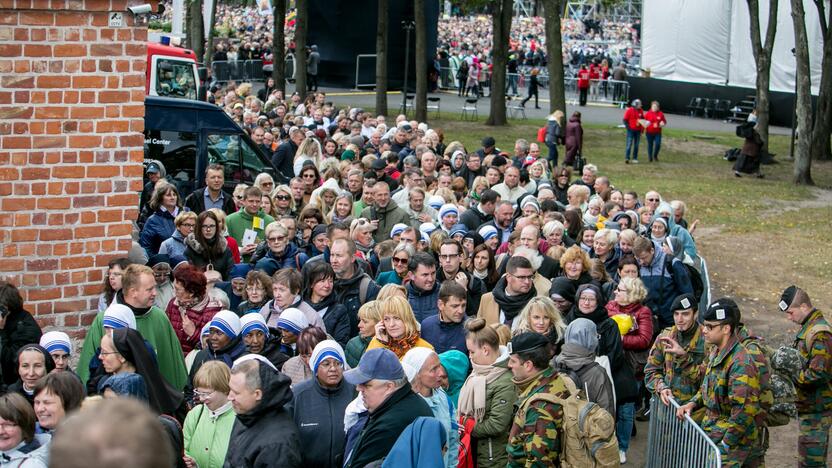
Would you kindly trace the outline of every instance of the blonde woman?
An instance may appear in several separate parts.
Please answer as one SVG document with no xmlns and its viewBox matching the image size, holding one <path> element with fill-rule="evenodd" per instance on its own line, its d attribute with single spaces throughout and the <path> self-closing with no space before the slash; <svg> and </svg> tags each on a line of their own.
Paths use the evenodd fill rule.
<svg viewBox="0 0 832 468">
<path fill-rule="evenodd" d="M 375 245 L 373 234 L 376 228 L 370 221 L 365 218 L 359 218 L 352 221 L 350 225 L 350 237 L 355 243 L 357 251 L 361 253 L 363 259 L 369 261 L 373 249 Z"/>
<path fill-rule="evenodd" d="M 547 118 L 547 122 L 546 133 L 544 141 L 549 151 L 547 158 L 552 167 L 556 167 L 558 163 L 558 154 L 557 147 L 558 143 L 562 142 L 564 133 L 563 129 L 564 121 L 564 115 L 562 111 L 557 110 Z"/>
<path fill-rule="evenodd" d="M 534 332 L 547 336 L 550 342 L 555 348 L 555 355 L 559 354 L 560 348 L 563 342 L 564 335 L 566 328 L 566 324 L 563 319 L 553 300 L 548 297 L 534 297 L 527 304 L 521 312 L 514 324 L 512 334 L 514 336 L 524 332 Z"/>
<path fill-rule="evenodd" d="M 311 161 L 315 167 L 320 167 L 320 163 L 322 158 L 322 150 L 320 144 L 316 138 L 305 138 L 298 147 L 293 160 L 293 168 L 295 176 L 300 176 L 303 166 L 306 161 Z"/>
<path fill-rule="evenodd" d="M 345 353 L 347 362 L 351 368 L 357 367 L 361 357 L 374 337 L 376 324 L 382 321 L 379 305 L 379 300 L 367 302 L 360 307 L 357 314 L 359 319 L 358 324 L 359 335 L 354 337 L 348 341 L 345 349 Z"/>
<path fill-rule="evenodd" d="M 244 194 L 245 190 L 249 188 L 249 186 L 245 184 L 237 184 L 233 192 L 233 200 L 235 204 L 236 209 L 239 210 L 242 208 L 242 203 L 244 200 Z"/>
<path fill-rule="evenodd" d="M 545 162 L 539 159 L 530 164 L 528 170 L 529 176 L 531 181 L 534 181 L 537 186 L 542 180 L 548 179 L 548 175 L 546 169 Z"/>
<path fill-rule="evenodd" d="M 400 360 L 411 349 L 415 347 L 422 347 L 433 349 L 432 345 L 420 337 L 419 325 L 415 317 L 411 306 L 406 298 L 395 296 L 379 303 L 382 321 L 375 325 L 375 335 L 366 349 L 385 348 L 395 353 Z"/>
<path fill-rule="evenodd" d="M 580 184 L 570 185 L 567 191 L 567 198 L 568 204 L 567 209 L 572 209 L 577 210 L 583 213 L 587 210 L 587 205 L 590 195 L 590 191 L 589 187 Z"/>
<path fill-rule="evenodd" d="M 330 222 L 329 215 L 334 205 L 337 196 L 340 191 L 340 189 L 336 180 L 330 178 L 322 185 L 313 190 L 308 202 L 307 207 L 315 207 L 319 209 L 324 218 L 324 223 L 329 224 Z"/>
<path fill-rule="evenodd" d="M 576 288 L 581 285 L 592 282 L 592 279 L 589 273 L 590 267 L 590 259 L 588 254 L 577 245 L 573 245 L 561 256 L 560 265 L 563 272 L 563 276 L 572 281 Z"/>
<path fill-rule="evenodd" d="M 405 287 L 401 285 L 393 284 L 387 284 L 382 287 L 377 296 L 377 301 L 381 302 L 385 301 L 390 298 L 394 297 L 398 297 L 407 298 L 407 292 Z"/>
<path fill-rule="evenodd" d="M 287 185 L 278 185 L 271 194 L 274 207 L 274 212 L 278 215 L 273 218 L 278 219 L 283 216 L 294 216 L 296 213 L 296 208 L 295 201 L 292 195 L 291 188 Z"/>
<path fill-rule="evenodd" d="M 274 180 L 270 174 L 264 172 L 257 175 L 254 181 L 253 185 L 259 187 L 262 193 L 267 194 L 271 193 L 275 186 Z"/>
<path fill-rule="evenodd" d="M 349 226 L 353 220 L 352 214 L 353 202 L 353 195 L 347 191 L 341 191 L 336 197 L 331 210 L 328 215 L 331 223 L 342 223 Z"/>
</svg>

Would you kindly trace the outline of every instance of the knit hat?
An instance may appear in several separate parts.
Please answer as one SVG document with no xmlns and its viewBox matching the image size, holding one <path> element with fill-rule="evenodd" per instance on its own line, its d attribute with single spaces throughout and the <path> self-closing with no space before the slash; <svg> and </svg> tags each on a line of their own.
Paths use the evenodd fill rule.
<svg viewBox="0 0 832 468">
<path fill-rule="evenodd" d="M 347 160 L 351 160 L 350 161 L 355 159 L 355 152 L 351 150 L 347 149 L 342 152 L 340 158 L 341 161 Z"/>
<path fill-rule="evenodd" d="M 569 344 L 578 344 L 584 348 L 594 352 L 597 348 L 598 344 L 598 337 L 597 328 L 594 322 L 585 318 L 576 318 L 566 328 L 564 339 L 564 343 Z"/>
<path fill-rule="evenodd" d="M 484 241 L 483 237 L 475 230 L 467 231 L 463 238 L 463 241 L 470 239 L 474 242 L 474 246 L 476 247 L 482 244 Z"/>
<path fill-rule="evenodd" d="M 487 225 L 479 228 L 478 234 L 482 237 L 485 242 L 492 238 L 497 237 L 498 233 L 497 229 L 493 226 Z"/>
<path fill-rule="evenodd" d="M 242 326 L 240 319 L 235 313 L 228 310 L 223 310 L 218 312 L 209 323 L 209 329 L 212 328 L 218 330 L 227 336 L 234 338 L 239 337 Z"/>
<path fill-rule="evenodd" d="M 240 263 L 242 264 L 237 264 L 232 267 L 231 272 L 229 276 L 229 280 L 241 278 L 246 278 L 247 274 L 251 271 L 252 267 L 246 263 Z"/>
<path fill-rule="evenodd" d="M 457 224 L 453 225 L 449 232 L 449 237 L 453 238 L 454 236 L 458 234 L 462 234 L 464 236 L 467 232 L 467 227 L 463 224 Z"/>
<path fill-rule="evenodd" d="M 390 235 L 391 238 L 401 234 L 408 226 L 407 224 L 401 223 L 396 223 L 391 230 Z"/>
<path fill-rule="evenodd" d="M 322 362 L 328 358 L 332 358 L 338 361 L 343 365 L 346 363 L 346 358 L 342 347 L 337 341 L 331 340 L 325 340 L 318 343 L 313 350 L 309 360 L 309 365 L 315 375 L 319 366 Z"/>
<path fill-rule="evenodd" d="M 238 358 L 234 361 L 232 365 L 232 369 L 241 363 L 254 360 L 259 361 L 261 365 L 265 365 L 269 367 L 276 372 L 278 371 L 274 364 L 265 357 L 259 354 L 249 353 Z"/>
<path fill-rule="evenodd" d="M 429 348 L 421 347 L 414 347 L 407 352 L 403 357 L 401 361 L 404 371 L 409 381 L 412 382 L 415 378 L 428 358 L 432 355 L 436 354 L 435 351 Z"/>
<path fill-rule="evenodd" d="M 654 219 L 653 223 L 659 223 L 663 225 L 664 225 L 666 232 L 668 228 L 668 224 L 667 222 L 664 218 L 658 217 Z"/>
<path fill-rule="evenodd" d="M 326 234 L 327 230 L 327 225 L 325 224 L 317 224 L 312 230 L 310 238 L 310 242 L 316 238 L 318 236 L 322 234 Z"/>
<path fill-rule="evenodd" d="M 459 216 L 459 211 L 456 205 L 448 203 L 441 206 L 439 213 L 439 218 L 441 219 L 448 215 L 453 214 Z"/>
<path fill-rule="evenodd" d="M 56 351 L 63 351 L 68 354 L 72 354 L 72 344 L 70 338 L 66 333 L 59 331 L 51 331 L 42 335 L 39 344 L 47 350 L 50 354 Z"/>
<path fill-rule="evenodd" d="M 432 195 L 428 200 L 428 206 L 436 210 L 440 210 L 443 206 L 445 202 L 444 198 L 438 195 Z"/>
<path fill-rule="evenodd" d="M 128 396 L 147 403 L 149 400 L 145 380 L 140 374 L 129 372 L 125 372 L 114 374 L 101 380 L 98 386 L 98 390 L 99 394 L 103 394 L 108 387 L 117 395 L 122 396 Z"/>
<path fill-rule="evenodd" d="M 277 328 L 287 330 L 297 335 L 299 335 L 301 331 L 309 326 L 308 320 L 303 312 L 296 308 L 288 308 L 282 312 L 277 322 Z"/>
<path fill-rule="evenodd" d="M 241 336 L 245 336 L 249 333 L 255 330 L 261 330 L 265 336 L 269 337 L 269 331 L 265 320 L 260 313 L 247 313 L 240 319 L 241 327 Z"/>
<path fill-rule="evenodd" d="M 529 196 L 524 199 L 521 205 L 521 210 L 527 206 L 528 205 L 529 205 L 533 206 L 538 213 L 540 213 L 540 205 L 537 199 L 531 196 Z"/>
<path fill-rule="evenodd" d="M 576 303 L 576 289 L 574 283 L 566 277 L 561 276 L 553 279 L 549 292 L 550 299 L 557 296 L 571 303 Z"/>
<path fill-rule="evenodd" d="M 594 294 L 594 295 L 600 304 L 604 297 L 599 287 L 594 284 L 590 283 L 586 283 L 578 287 L 575 296 L 576 302 L 581 296 L 583 292 L 589 291 Z"/>
<path fill-rule="evenodd" d="M 134 313 L 128 306 L 115 303 L 109 306 L 105 311 L 102 320 L 102 326 L 113 329 L 128 328 L 136 330 L 136 321 Z"/>
</svg>

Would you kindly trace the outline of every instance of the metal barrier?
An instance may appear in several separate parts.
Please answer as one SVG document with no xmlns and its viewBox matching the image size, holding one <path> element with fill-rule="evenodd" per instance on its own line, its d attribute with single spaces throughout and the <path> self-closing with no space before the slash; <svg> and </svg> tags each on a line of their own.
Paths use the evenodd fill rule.
<svg viewBox="0 0 832 468">
<path fill-rule="evenodd" d="M 243 61 L 215 61 L 211 63 L 212 75 L 217 82 L 238 81 L 264 81 L 266 76 L 262 60 L 247 60 Z"/>
<path fill-rule="evenodd" d="M 676 410 L 680 407 L 675 400 L 671 399 L 671 405 L 664 405 L 659 398 L 655 397 L 651 400 L 647 454 L 645 454 L 646 468 L 721 468 L 721 455 L 719 449 L 703 430 L 687 415 L 683 421 L 676 418 Z"/>
</svg>

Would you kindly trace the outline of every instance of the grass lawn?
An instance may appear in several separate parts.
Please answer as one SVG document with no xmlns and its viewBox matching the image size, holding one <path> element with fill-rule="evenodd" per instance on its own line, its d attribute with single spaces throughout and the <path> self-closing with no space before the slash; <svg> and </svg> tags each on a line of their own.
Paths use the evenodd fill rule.
<svg viewBox="0 0 832 468">
<path fill-rule="evenodd" d="M 585 125 L 584 156 L 619 188 L 636 191 L 640 196 L 654 188 L 667 200 L 680 199 L 688 204 L 687 220 L 701 219 L 695 235 L 700 250 L 709 263 L 715 296 L 729 295 L 740 300 L 745 317 L 757 324 L 758 333 L 775 341 L 790 341 L 794 330 L 776 310 L 776 303 L 783 288 L 793 283 L 805 287 L 818 305 L 829 310 L 832 300 L 828 293 L 829 279 L 832 275 L 832 190 L 832 162 L 813 163 L 813 178 L 819 188 L 796 186 L 791 183 L 792 163 L 785 160 L 789 152 L 789 137 L 772 136 L 771 150 L 782 163 L 763 167 L 764 179 L 750 177 L 736 178 L 731 171 L 731 164 L 721 158 L 727 149 L 741 145 L 741 140 L 732 134 L 666 129 L 659 163 L 647 163 L 645 138 L 641 141 L 639 165 L 624 165 L 623 158 L 625 137 L 623 130 L 606 125 Z M 515 123 L 507 127 L 488 127 L 479 122 L 462 122 L 454 115 L 443 115 L 444 120 L 433 121 L 432 125 L 444 130 L 446 143 L 459 139 L 469 151 L 479 148 L 481 138 L 489 134 L 496 139 L 498 147 L 511 152 L 517 137 L 534 141 L 541 122 Z"/>
</svg>

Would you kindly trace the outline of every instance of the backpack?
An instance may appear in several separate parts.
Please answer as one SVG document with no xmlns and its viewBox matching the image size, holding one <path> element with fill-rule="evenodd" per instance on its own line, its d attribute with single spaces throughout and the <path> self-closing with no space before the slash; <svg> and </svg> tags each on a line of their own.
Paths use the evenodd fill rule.
<svg viewBox="0 0 832 468">
<path fill-rule="evenodd" d="M 756 336 L 750 336 L 742 341 L 742 344 L 751 354 L 760 374 L 761 391 L 760 398 L 760 406 L 766 413 L 766 427 L 773 427 L 787 425 L 792 417 L 796 417 L 796 391 L 789 375 L 785 376 L 773 369 L 771 365 L 772 359 L 775 353 L 770 347 L 763 343 L 761 338 Z"/>
<path fill-rule="evenodd" d="M 701 274 L 694 266 L 686 264 L 680 261 L 685 267 L 688 273 L 693 291 L 693 294 L 698 304 L 700 302 L 705 289 Z M 672 263 L 675 258 L 670 255 L 666 255 L 665 269 L 671 276 L 675 280 L 673 277 Z"/>
<path fill-rule="evenodd" d="M 570 379 L 561 379 L 571 395 L 565 399 L 546 393 L 540 393 L 529 396 L 519 407 L 516 418 L 525 422 L 525 413 L 531 404 L 538 401 L 550 402 L 561 406 L 563 413 L 563 440 L 561 444 L 560 467 L 566 468 L 616 467 L 620 464 L 617 439 L 615 435 L 615 418 L 597 404 L 587 401 L 585 395 L 579 391 Z"/>
<path fill-rule="evenodd" d="M 547 127 L 545 126 L 539 129 L 537 133 L 537 142 L 544 143 L 547 131 Z"/>
<path fill-rule="evenodd" d="M 752 122 L 746 122 L 741 124 L 736 127 L 736 136 L 744 139 L 752 137 L 754 130 L 753 130 L 756 123 Z"/>
</svg>

